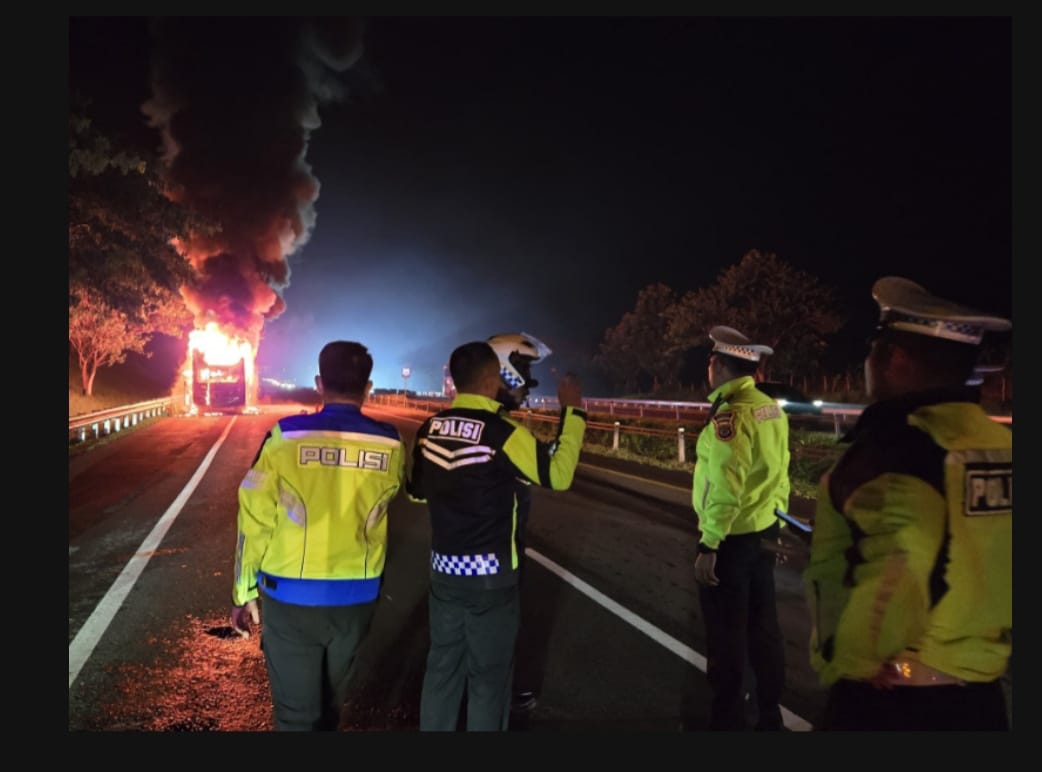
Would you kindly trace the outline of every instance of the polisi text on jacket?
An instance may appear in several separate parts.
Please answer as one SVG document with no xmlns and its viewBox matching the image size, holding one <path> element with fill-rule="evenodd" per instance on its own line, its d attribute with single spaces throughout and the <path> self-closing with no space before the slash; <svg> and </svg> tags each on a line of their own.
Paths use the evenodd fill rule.
<svg viewBox="0 0 1042 772">
<path fill-rule="evenodd" d="M 383 451 L 360 449 L 356 452 L 352 449 L 337 447 L 329 447 L 306 445 L 301 445 L 299 451 L 299 460 L 300 466 L 306 466 L 310 464 L 319 464 L 323 466 L 335 466 L 384 471 L 388 469 L 389 454 Z"/>
<path fill-rule="evenodd" d="M 451 438 L 470 443 L 476 443 L 480 440 L 485 424 L 481 421 L 454 417 L 452 418 L 433 418 L 431 421 L 429 435 Z"/>
</svg>

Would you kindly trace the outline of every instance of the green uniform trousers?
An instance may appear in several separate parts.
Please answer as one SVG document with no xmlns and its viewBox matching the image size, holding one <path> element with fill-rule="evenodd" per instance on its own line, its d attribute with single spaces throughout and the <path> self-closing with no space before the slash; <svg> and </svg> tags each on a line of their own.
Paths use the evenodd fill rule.
<svg viewBox="0 0 1042 772">
<path fill-rule="evenodd" d="M 357 649 L 369 628 L 377 601 L 347 606 L 304 606 L 280 602 L 262 593 L 262 647 L 266 661 L 273 704 L 275 729 L 279 731 L 335 731 L 338 726 Z"/>
<path fill-rule="evenodd" d="M 508 727 L 513 661 L 520 620 L 520 599 L 518 585 L 492 589 L 464 587 L 432 581 L 429 593 L 430 646 L 422 688 L 420 711 L 420 731 L 456 731 L 463 700 L 466 693 L 466 730 L 471 731 L 505 731 Z"/>
</svg>

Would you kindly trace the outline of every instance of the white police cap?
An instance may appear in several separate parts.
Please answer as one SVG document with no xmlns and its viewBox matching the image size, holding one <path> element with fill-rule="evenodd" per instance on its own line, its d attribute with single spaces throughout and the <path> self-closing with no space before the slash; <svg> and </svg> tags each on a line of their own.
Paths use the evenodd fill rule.
<svg viewBox="0 0 1042 772">
<path fill-rule="evenodd" d="M 774 354 L 773 349 L 765 345 L 753 344 L 744 334 L 733 328 L 726 326 L 714 326 L 709 333 L 710 339 L 714 341 L 713 351 L 718 351 L 724 354 L 747 360 L 756 362 L 760 361 L 761 356 Z"/>
<path fill-rule="evenodd" d="M 903 277 L 889 276 L 879 279 L 873 286 L 872 295 L 881 308 L 880 323 L 883 327 L 931 336 L 973 345 L 979 345 L 985 331 L 1001 332 L 1011 329 L 1012 324 L 1010 320 L 978 311 L 933 295 L 920 285 Z"/>
</svg>

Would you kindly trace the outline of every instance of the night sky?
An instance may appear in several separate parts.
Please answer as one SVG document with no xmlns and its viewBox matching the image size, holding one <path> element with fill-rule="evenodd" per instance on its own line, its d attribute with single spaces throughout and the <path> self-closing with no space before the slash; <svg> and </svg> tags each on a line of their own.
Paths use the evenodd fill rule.
<svg viewBox="0 0 1042 772">
<path fill-rule="evenodd" d="M 579 370 L 592 397 L 605 391 L 588 362 L 605 332 L 633 307 L 640 288 L 662 281 L 680 292 L 707 286 L 752 248 L 771 253 L 835 288 L 859 340 L 877 311 L 869 291 L 876 277 L 897 273 L 936 292 L 988 311 L 1012 314 L 1012 21 L 1008 18 L 803 18 L 409 17 L 366 19 L 358 56 L 331 80 L 343 85 L 343 96 L 318 100 L 320 124 L 307 130 L 306 159 L 318 190 L 301 242 L 285 258 L 285 284 L 260 333 L 260 374 L 311 385 L 320 347 L 330 339 L 359 339 L 373 351 L 376 387 L 400 387 L 402 366 L 411 366 L 410 389 L 437 390 L 451 348 L 467 340 L 523 329 L 555 349 L 537 376 L 554 368 Z M 147 124 L 140 105 L 151 96 L 149 62 L 155 48 L 143 19 L 70 19 L 70 85 L 90 91 L 105 122 L 158 148 L 161 131 Z M 224 80 L 212 69 L 205 79 L 251 99 L 243 121 L 221 121 L 242 135 L 246 158 L 266 156 L 245 126 L 267 126 L 265 101 L 277 90 L 256 81 L 281 77 L 276 67 L 252 67 Z M 235 68 L 245 39 L 277 58 L 245 17 L 215 36 L 211 19 L 182 25 L 177 34 L 220 54 L 210 66 Z M 551 377 L 539 391 L 553 394 Z"/>
</svg>

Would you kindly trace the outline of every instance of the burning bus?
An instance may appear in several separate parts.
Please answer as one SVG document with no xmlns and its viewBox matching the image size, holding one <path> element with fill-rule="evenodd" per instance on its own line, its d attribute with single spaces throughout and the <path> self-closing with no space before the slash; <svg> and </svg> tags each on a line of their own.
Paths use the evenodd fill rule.
<svg viewBox="0 0 1042 772">
<path fill-rule="evenodd" d="M 190 377 L 190 392 L 193 405 L 197 410 L 207 412 L 239 412 L 256 404 L 256 390 L 253 347 L 246 340 L 224 334 L 213 321 L 203 328 L 194 330 L 189 335 L 190 376 L 186 368 L 186 376 Z"/>
</svg>

